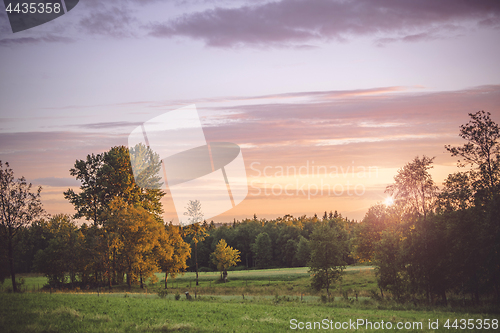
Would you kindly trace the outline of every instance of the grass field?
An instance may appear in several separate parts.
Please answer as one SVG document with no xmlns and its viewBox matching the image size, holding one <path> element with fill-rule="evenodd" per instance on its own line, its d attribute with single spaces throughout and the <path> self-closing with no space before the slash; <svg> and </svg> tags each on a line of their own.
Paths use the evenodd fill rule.
<svg viewBox="0 0 500 333">
<path fill-rule="evenodd" d="M 376 290 L 376 282 L 373 270 L 370 266 L 356 266 L 347 268 L 342 284 L 337 284 L 334 291 L 335 299 L 332 303 L 321 303 L 321 297 L 325 292 L 316 292 L 309 287 L 310 279 L 306 268 L 241 271 L 229 271 L 229 283 L 216 283 L 219 273 L 200 273 L 200 285 L 195 289 L 194 274 L 190 273 L 169 282 L 169 294 L 162 298 L 155 293 L 163 287 L 163 281 L 148 285 L 147 291 L 136 286 L 130 292 L 122 287 L 109 290 L 78 292 L 29 292 L 45 282 L 44 277 L 24 276 L 26 292 L 18 294 L 0 292 L 0 332 L 280 332 L 292 330 L 291 320 L 295 319 L 299 322 L 323 323 L 332 321 L 332 325 L 361 319 L 380 324 L 383 319 L 387 329 L 388 321 L 394 332 L 452 332 L 456 330 L 443 327 L 447 319 L 459 320 L 500 319 L 499 310 L 495 308 L 428 307 L 412 305 L 399 305 L 391 301 L 368 298 L 372 290 Z M 188 291 L 193 295 L 197 290 L 197 299 L 187 300 L 183 292 Z M 410 329 L 398 330 L 396 326 L 398 322 L 409 324 Z M 434 323 L 438 320 L 438 330 L 428 328 L 429 320 Z M 377 331 L 361 324 L 357 331 Z M 337 331 L 356 331 L 351 327 L 344 329 L 338 327 Z M 178 301 L 173 296 L 178 293 L 182 295 Z M 490 328 L 484 332 L 499 331 Z M 344 298 L 347 290 L 349 298 Z M 10 283 L 6 280 L 4 288 Z M 474 327 L 473 331 L 481 331 Z"/>
<path fill-rule="evenodd" d="M 223 299 L 211 297 L 203 297 L 191 301 L 185 300 L 162 299 L 154 295 L 137 294 L 125 296 L 118 294 L 71 294 L 26 293 L 22 294 L 3 294 L 0 303 L 0 332 L 7 332 L 238 332 L 281 332 L 291 330 L 291 320 L 295 318 L 299 322 L 321 322 L 325 319 L 340 323 L 361 319 L 373 322 L 389 322 L 395 327 L 399 321 L 413 327 L 404 332 L 423 332 L 428 331 L 451 332 L 442 326 L 447 319 L 499 319 L 498 315 L 459 313 L 431 310 L 432 311 L 376 306 L 370 301 L 353 302 L 337 301 L 333 303 L 305 302 L 283 298 Z M 435 322 L 439 320 L 439 330 L 428 330 L 428 321 Z M 361 325 L 357 331 L 372 331 Z M 412 323 L 423 323 L 419 327 Z M 392 329 L 396 332 L 401 330 Z"/>
<path fill-rule="evenodd" d="M 203 295 L 249 295 L 273 296 L 277 295 L 298 296 L 318 296 L 325 293 L 316 291 L 310 287 L 310 275 L 306 266 L 298 268 L 289 268 L 258 270 L 230 271 L 227 283 L 220 283 L 220 272 L 207 272 L 199 273 L 199 285 L 195 288 L 195 273 L 189 272 L 174 279 L 168 278 L 168 293 L 183 293 L 187 291 Z M 376 280 L 372 266 L 354 266 L 346 268 L 343 280 L 333 287 L 333 294 L 340 297 L 347 292 L 348 296 L 355 297 L 356 293 L 361 297 L 369 297 L 372 291 L 377 291 Z M 22 289 L 28 291 L 39 291 L 47 282 L 46 277 L 33 275 L 20 275 L 18 279 L 22 278 L 24 282 Z M 147 283 L 147 292 L 152 293 L 164 287 L 164 274 L 157 273 L 157 283 Z M 128 286 L 114 286 L 112 292 L 128 292 Z M 136 285 L 129 292 L 146 292 L 146 290 L 142 290 Z M 10 288 L 10 281 L 6 281 L 2 287 L 6 290 Z M 101 292 L 110 292 L 104 288 Z M 89 290 L 93 293 L 97 290 Z"/>
</svg>

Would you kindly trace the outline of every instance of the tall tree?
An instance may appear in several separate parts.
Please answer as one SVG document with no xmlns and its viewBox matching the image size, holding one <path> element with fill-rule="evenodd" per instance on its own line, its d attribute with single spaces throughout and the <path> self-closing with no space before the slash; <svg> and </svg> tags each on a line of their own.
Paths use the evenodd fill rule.
<svg viewBox="0 0 500 333">
<path fill-rule="evenodd" d="M 401 233 L 408 238 L 408 242 L 402 244 L 408 246 L 411 240 L 418 242 L 420 249 L 418 259 L 413 261 L 411 281 L 418 282 L 425 290 L 429 304 L 432 298 L 431 289 L 431 272 L 432 268 L 430 262 L 424 259 L 432 255 L 432 249 L 429 245 L 431 236 L 427 221 L 427 216 L 434 211 L 437 202 L 438 188 L 435 184 L 428 170 L 431 169 L 434 158 L 430 158 L 424 155 L 422 158 L 417 157 L 398 171 L 396 176 L 394 177 L 395 183 L 386 187 L 386 191 L 395 199 L 395 205 L 403 211 L 401 218 L 404 222 Z M 392 265 L 389 261 L 388 265 Z M 416 230 L 419 230 L 418 235 Z"/>
<path fill-rule="evenodd" d="M 310 259 L 310 253 L 311 255 L 309 241 L 304 237 L 303 236 L 299 236 L 299 240 L 295 259 L 297 266 L 302 267 L 307 266 L 308 263 Z"/>
<path fill-rule="evenodd" d="M 354 246 L 355 248 L 355 256 L 359 262 L 370 262 L 374 260 L 374 257 L 377 243 L 381 240 L 383 231 L 387 229 L 391 219 L 390 210 L 386 205 L 379 204 L 371 207 L 369 209 L 362 221 L 357 228 L 357 233 Z"/>
<path fill-rule="evenodd" d="M 160 263 L 173 255 L 173 248 L 166 243 L 165 230 L 163 223 L 157 220 L 154 215 L 140 206 L 135 206 L 128 204 L 123 200 L 119 198 L 115 198 L 110 205 L 110 215 L 106 219 L 105 225 L 103 227 L 104 231 L 107 235 L 106 239 L 108 244 L 106 257 L 112 262 L 107 265 L 108 279 L 110 279 L 114 270 L 121 267 L 125 270 L 127 277 L 127 283 L 130 287 L 133 282 L 139 281 L 141 288 L 143 287 L 145 279 L 150 278 L 156 279 L 154 273 L 160 270 Z"/>
<path fill-rule="evenodd" d="M 458 161 L 460 166 L 470 165 L 476 169 L 471 173 L 475 181 L 475 187 L 477 191 L 486 190 L 485 196 L 490 197 L 494 188 L 499 186 L 500 182 L 500 127 L 491 118 L 491 113 L 483 111 L 479 111 L 475 113 L 470 113 L 471 120 L 466 124 L 460 126 L 460 136 L 468 142 L 460 147 L 454 147 L 447 145 L 444 147 L 454 156 L 458 156 L 463 159 Z"/>
<path fill-rule="evenodd" d="M 397 175 L 394 177 L 395 183 L 386 187 L 386 191 L 395 199 L 396 204 L 400 205 L 408 215 L 422 215 L 425 217 L 433 209 L 437 195 L 438 188 L 433 181 L 431 176 L 428 171 L 432 166 L 434 158 L 430 158 L 424 155 L 422 158 L 417 157 L 411 162 L 405 165 L 402 169 L 398 170 Z"/>
<path fill-rule="evenodd" d="M 330 299 L 330 289 L 333 283 L 340 278 L 343 270 L 346 264 L 344 258 L 347 252 L 347 235 L 336 220 L 328 221 L 318 222 L 312 234 L 309 242 L 311 250 L 311 259 L 309 263 L 309 271 L 313 274 L 312 281 L 312 287 L 318 290 L 325 288 Z"/>
<path fill-rule="evenodd" d="M 197 200 L 190 200 L 188 205 L 186 208 L 187 211 L 183 214 L 191 217 L 188 220 L 189 225 L 185 228 L 185 235 L 192 235 L 192 241 L 195 247 L 195 259 L 196 281 L 196 285 L 199 285 L 198 278 L 198 243 L 203 241 L 206 237 L 208 235 L 205 228 L 199 223 L 203 220 L 203 214 L 201 208 L 201 203 Z"/>
<path fill-rule="evenodd" d="M 83 246 L 83 236 L 70 216 L 59 214 L 52 217 L 48 222 L 46 227 L 49 234 L 50 239 L 47 247 L 43 249 L 39 249 L 35 256 L 34 261 L 35 269 L 40 272 L 44 273 L 47 278 L 51 286 L 62 286 L 66 281 L 67 274 L 69 274 L 70 281 L 73 285 L 76 281 L 76 273 L 82 269 L 79 264 Z"/>
<path fill-rule="evenodd" d="M 183 240 L 180 232 L 179 227 L 175 226 L 171 223 L 166 226 L 166 235 L 168 244 L 173 247 L 173 252 L 171 256 L 164 259 L 160 264 L 161 267 L 165 273 L 165 290 L 167 287 L 167 281 L 169 274 L 173 279 L 180 273 L 184 272 L 187 267 L 186 260 L 190 257 L 191 253 L 191 249 L 188 243 Z"/>
<path fill-rule="evenodd" d="M 256 266 L 260 268 L 265 268 L 270 266 L 272 261 L 273 255 L 271 238 L 267 232 L 259 233 L 255 239 L 255 241 L 252 245 L 252 249 L 256 263 Z"/>
<path fill-rule="evenodd" d="M 211 257 L 213 262 L 217 267 L 217 268 L 221 273 L 221 280 L 226 281 L 227 277 L 227 270 L 229 267 L 236 266 L 237 263 L 241 261 L 240 258 L 240 251 L 229 246 L 227 244 L 225 240 L 221 239 L 217 245 L 214 252 L 213 252 Z"/>
<path fill-rule="evenodd" d="M 452 155 L 461 158 L 458 162 L 459 167 L 471 166 L 470 170 L 450 175 L 445 184 L 445 188 L 441 195 L 444 206 L 456 222 L 449 225 L 449 230 L 458 236 L 457 241 L 464 248 L 475 249 L 466 251 L 467 255 L 457 258 L 465 281 L 464 285 L 470 285 L 476 301 L 479 301 L 480 290 L 492 290 L 496 293 L 497 302 L 500 303 L 500 225 L 498 215 L 498 204 L 500 200 L 500 127 L 492 120 L 489 112 L 479 111 L 469 114 L 471 120 L 466 124 L 460 126 L 460 136 L 468 142 L 458 147 L 444 146 Z M 469 230 L 465 233 L 461 233 L 457 230 Z"/>
<path fill-rule="evenodd" d="M 77 211 L 74 218 L 79 218 L 83 217 L 88 220 L 92 220 L 95 225 L 102 225 L 104 215 L 109 207 L 109 205 L 115 197 L 119 197 L 129 204 L 139 205 L 148 211 L 154 214 L 159 221 L 161 219 L 162 209 L 160 200 L 164 196 L 164 192 L 157 188 L 142 188 L 137 185 L 135 181 L 130 160 L 130 154 L 128 148 L 123 146 L 112 147 L 108 152 L 95 155 L 88 155 L 86 160 L 76 160 L 74 167 L 70 170 L 70 174 L 82 182 L 79 194 L 71 189 L 64 192 L 65 198 L 69 200 L 75 207 Z"/>
<path fill-rule="evenodd" d="M 27 183 L 24 177 L 15 179 L 13 171 L 7 162 L 5 164 L 5 170 L 3 164 L 0 160 L 0 235 L 2 242 L 6 247 L 10 275 L 14 292 L 18 291 L 15 278 L 14 255 L 14 250 L 20 228 L 27 226 L 36 220 L 44 216 L 45 212 L 42 206 L 40 195 L 42 188 L 39 186 L 35 193 L 31 193 L 32 183 Z"/>
</svg>

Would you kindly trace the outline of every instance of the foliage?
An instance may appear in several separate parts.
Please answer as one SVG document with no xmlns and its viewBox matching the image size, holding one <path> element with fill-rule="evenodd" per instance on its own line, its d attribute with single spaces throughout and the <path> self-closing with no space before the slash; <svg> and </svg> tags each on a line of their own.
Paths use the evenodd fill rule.
<svg viewBox="0 0 500 333">
<path fill-rule="evenodd" d="M 15 246 L 18 240 L 17 236 L 20 230 L 45 215 L 41 202 L 40 195 L 42 189 L 40 186 L 35 193 L 31 193 L 32 183 L 27 183 L 24 177 L 17 179 L 14 178 L 14 174 L 8 163 L 5 163 L 5 170 L 3 164 L 0 160 L 0 237 L 2 245 L 6 247 L 0 253 L 6 253 L 9 270 L 12 282 L 13 292 L 17 291 L 15 276 L 14 255 Z M 5 274 L 4 270 L 0 270 L 0 273 Z M 4 256 L 0 261 L 5 261 Z M 2 275 L 1 280 L 6 276 Z"/>
<path fill-rule="evenodd" d="M 467 124 L 460 126 L 460 136 L 467 141 L 462 147 L 445 146 L 452 156 L 459 156 L 458 167 L 470 166 L 469 170 L 452 174 L 445 180 L 443 190 L 438 194 L 429 172 L 433 159 L 426 157 L 416 158 L 398 171 L 394 184 L 387 187 L 387 191 L 397 199 L 394 207 L 373 206 L 357 229 L 355 248 L 359 260 L 374 260 L 377 266 L 378 285 L 381 289 L 390 291 L 393 297 L 401 301 L 424 298 L 428 304 L 435 303 L 448 304 L 447 294 L 469 295 L 478 304 L 482 296 L 488 298 L 495 294 L 496 301 L 500 302 L 500 206 L 500 163 L 499 126 L 492 121 L 488 112 L 481 111 L 468 115 L 472 118 Z"/>
<path fill-rule="evenodd" d="M 188 220 L 187 225 L 195 224 L 199 223 L 203 221 L 203 217 L 204 215 L 201 208 L 201 204 L 199 200 L 189 200 L 188 206 L 186 208 L 186 212 L 183 214 L 189 216 Z"/>
<path fill-rule="evenodd" d="M 255 239 L 255 241 L 252 245 L 252 249 L 256 263 L 256 267 L 262 268 L 267 267 L 271 264 L 273 256 L 271 242 L 271 240 L 267 232 L 259 233 Z"/>
<path fill-rule="evenodd" d="M 317 224 L 311 236 L 310 242 L 311 254 L 311 259 L 309 263 L 310 271 L 313 274 L 312 279 L 312 285 L 317 291 L 325 287 L 329 298 L 331 285 L 340 278 L 345 265 L 344 256 L 347 251 L 347 235 L 336 219 L 329 221 L 324 221 Z"/>
<path fill-rule="evenodd" d="M 417 156 L 413 161 L 405 165 L 402 169 L 398 170 L 398 174 L 394 177 L 395 183 L 386 187 L 386 191 L 395 199 L 396 204 L 400 206 L 407 215 L 423 215 L 424 217 L 433 209 L 437 193 L 437 187 L 434 183 L 431 176 L 427 170 L 431 169 L 434 158 L 423 156 L 421 159 Z"/>
<path fill-rule="evenodd" d="M 192 237 L 191 240 L 194 245 L 195 249 L 195 261 L 196 281 L 196 285 L 198 285 L 198 243 L 203 241 L 206 237 L 208 235 L 206 231 L 205 227 L 198 222 L 194 222 L 196 223 L 191 224 L 184 228 L 184 234 Z M 187 212 L 191 217 L 191 221 L 198 220 L 203 215 L 201 212 L 201 205 L 199 201 L 190 201 L 190 205 L 187 206 L 188 212 Z"/>
<path fill-rule="evenodd" d="M 79 218 L 83 217 L 88 220 L 92 220 L 95 225 L 101 225 L 105 222 L 103 219 L 106 215 L 110 204 L 115 197 L 119 197 L 129 204 L 141 206 L 146 210 L 155 215 L 159 220 L 162 212 L 160 200 L 164 194 L 160 189 L 144 189 L 139 187 L 135 182 L 130 161 L 130 156 L 128 148 L 122 146 L 110 148 L 110 151 L 95 155 L 93 154 L 87 156 L 86 160 L 76 160 L 74 168 L 70 169 L 70 174 L 82 182 L 79 194 L 69 188 L 63 195 L 74 205 L 77 212 L 74 218 Z"/>
<path fill-rule="evenodd" d="M 240 258 L 240 251 L 229 246 L 227 244 L 225 240 L 221 239 L 217 245 L 211 257 L 213 263 L 217 266 L 217 270 L 221 272 L 221 280 L 225 280 L 227 275 L 227 269 L 232 266 L 236 266 L 237 263 L 241 261 Z"/>
<path fill-rule="evenodd" d="M 128 204 L 120 198 L 115 198 L 110 205 L 110 216 L 106 218 L 106 222 L 104 226 L 105 239 L 107 244 L 108 251 L 108 279 L 111 280 L 111 275 L 114 271 L 126 273 L 128 286 L 137 281 L 139 281 L 142 288 L 145 279 L 153 277 L 155 272 L 159 270 L 160 263 L 165 260 L 172 257 L 173 252 L 173 248 L 167 241 L 165 235 L 165 229 L 163 224 L 155 219 L 153 215 L 140 206 L 133 206 Z"/>
<path fill-rule="evenodd" d="M 476 169 L 470 173 L 474 181 L 476 190 L 485 190 L 490 193 L 499 185 L 500 179 L 500 128 L 490 117 L 491 113 L 482 111 L 468 114 L 472 119 L 466 124 L 460 126 L 460 137 L 467 141 L 462 147 L 453 147 L 449 145 L 444 147 L 454 156 L 458 156 L 464 160 L 458 160 L 459 166 L 470 165 Z"/>
<path fill-rule="evenodd" d="M 159 173 L 161 169 L 161 161 L 158 153 L 153 152 L 151 148 L 140 143 L 129 149 L 130 155 L 130 160 L 135 176 L 134 178 L 135 182 L 139 187 L 147 189 L 160 189 L 162 184 L 162 177 Z"/>
<path fill-rule="evenodd" d="M 383 231 L 386 230 L 390 223 L 394 223 L 391 219 L 391 213 L 394 209 L 381 204 L 380 204 L 370 207 L 363 220 L 356 229 L 356 238 L 354 244 L 356 258 L 360 262 L 372 262 L 375 256 L 377 243 L 381 240 Z"/>
<path fill-rule="evenodd" d="M 309 242 L 305 237 L 301 236 L 299 236 L 299 241 L 297 247 L 296 257 L 295 259 L 296 265 L 300 267 L 307 266 L 308 263 L 310 259 L 311 254 Z"/>
<path fill-rule="evenodd" d="M 167 283 L 168 275 L 174 279 L 177 275 L 177 274 L 185 271 L 187 267 L 186 260 L 190 257 L 191 249 L 188 244 L 182 239 L 179 227 L 175 226 L 171 223 L 165 226 L 166 238 L 168 245 L 172 247 L 173 251 L 172 255 L 166 257 L 160 262 L 160 266 L 165 273 L 165 288 L 167 288 Z"/>
<path fill-rule="evenodd" d="M 47 230 L 51 237 L 46 248 L 38 250 L 34 259 L 34 269 L 45 274 L 48 278 L 50 286 L 62 286 L 66 281 L 66 275 L 68 272 L 71 283 L 76 282 L 76 275 L 79 269 L 83 248 L 83 234 L 78 229 L 76 225 L 69 215 L 58 214 L 51 218 L 46 226 Z"/>
</svg>

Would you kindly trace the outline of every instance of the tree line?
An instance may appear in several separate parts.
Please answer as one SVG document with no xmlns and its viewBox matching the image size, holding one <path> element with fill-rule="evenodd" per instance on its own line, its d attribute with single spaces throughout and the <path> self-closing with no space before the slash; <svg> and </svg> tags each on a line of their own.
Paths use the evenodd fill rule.
<svg viewBox="0 0 500 333">
<path fill-rule="evenodd" d="M 448 176 L 442 189 L 438 189 L 429 172 L 434 160 L 426 156 L 416 158 L 398 171 L 393 184 L 387 187 L 386 191 L 395 201 L 394 206 L 378 205 L 371 207 L 357 229 L 354 247 L 356 259 L 361 262 L 373 262 L 376 266 L 378 282 L 381 292 L 388 291 L 398 300 L 403 302 L 408 300 L 447 304 L 447 294 L 478 303 L 482 298 L 500 300 L 500 128 L 491 118 L 491 113 L 480 111 L 469 114 L 470 121 L 460 127 L 459 136 L 466 141 L 462 146 L 454 147 L 448 145 L 444 148 L 458 159 L 459 171 Z"/>
<path fill-rule="evenodd" d="M 216 270 L 226 279 L 228 269 L 239 264 L 238 269 L 309 266 L 312 277 L 311 285 L 317 289 L 326 288 L 328 295 L 347 264 L 368 263 L 375 265 L 381 296 L 385 293 L 399 301 L 447 302 L 447 294 L 475 300 L 493 297 L 500 301 L 500 163 L 499 128 L 486 111 L 470 114 L 471 120 L 460 127 L 459 135 L 466 141 L 461 147 L 444 147 L 458 159 L 459 171 L 448 176 L 440 191 L 429 173 L 435 159 L 426 156 L 416 157 L 398 171 L 386 192 L 394 200 L 393 204 L 378 204 L 370 208 L 361 222 L 347 219 L 335 211 L 326 212 L 320 217 L 295 217 L 288 215 L 270 220 L 256 217 L 219 225 L 201 220 L 199 203 L 193 202 L 186 213 L 197 222 L 184 228 L 163 221 L 160 199 L 164 194 L 157 186 L 139 187 L 134 180 L 130 163 L 130 151 L 125 147 L 114 147 L 106 153 L 88 155 L 85 160 L 77 160 L 70 173 L 82 182 L 79 193 L 69 190 L 63 194 L 76 208 L 76 216 L 58 215 L 48 218 L 41 207 L 40 188 L 33 193 L 23 177 L 15 181 L 11 168 L 0 165 L 1 176 L 0 201 L 2 212 L 0 232 L 4 246 L 0 247 L 0 279 L 9 276 L 15 282 L 15 271 L 24 272 L 39 271 L 47 275 L 51 284 L 105 285 L 110 288 L 122 283 L 143 285 L 146 280 L 155 280 L 154 272 L 165 272 L 165 288 L 168 278 L 187 270 L 198 272 Z M 155 159 L 146 147 L 138 147 L 133 159 Z M 142 181 L 153 185 L 159 181 L 145 172 Z M 77 227 L 73 218 L 84 218 L 89 222 Z"/>
</svg>

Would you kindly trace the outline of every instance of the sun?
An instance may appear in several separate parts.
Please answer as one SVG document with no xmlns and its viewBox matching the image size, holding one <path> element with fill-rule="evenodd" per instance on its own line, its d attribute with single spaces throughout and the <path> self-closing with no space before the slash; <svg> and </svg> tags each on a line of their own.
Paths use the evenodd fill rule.
<svg viewBox="0 0 500 333">
<path fill-rule="evenodd" d="M 387 197 L 384 201 L 384 203 L 386 206 L 390 206 L 394 204 L 394 201 L 392 197 Z"/>
</svg>

